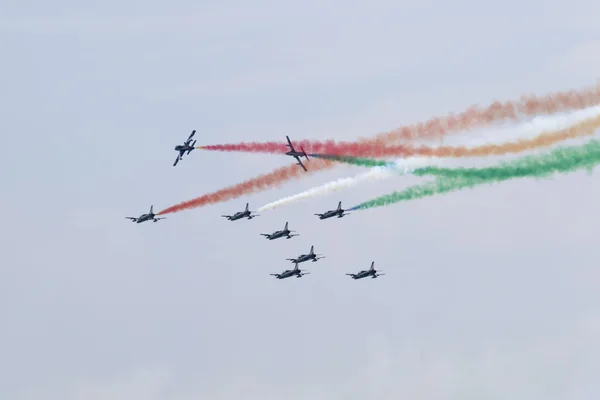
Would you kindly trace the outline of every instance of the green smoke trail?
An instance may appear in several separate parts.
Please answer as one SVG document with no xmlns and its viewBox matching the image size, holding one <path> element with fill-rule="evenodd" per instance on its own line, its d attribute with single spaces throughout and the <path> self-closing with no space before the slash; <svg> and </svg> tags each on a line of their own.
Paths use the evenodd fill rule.
<svg viewBox="0 0 600 400">
<path fill-rule="evenodd" d="M 584 168 L 590 173 L 595 166 L 600 163 L 600 141 L 593 140 L 584 145 L 560 148 L 545 154 L 522 157 L 514 161 L 500 163 L 498 166 L 483 168 L 450 168 L 428 167 L 418 169 L 412 172 L 419 176 L 430 175 L 438 177 L 437 181 L 411 187 L 405 190 L 380 197 L 360 204 L 349 210 L 363 209 L 383 206 L 403 201 L 411 200 L 475 186 L 481 184 L 498 182 L 516 178 L 531 177 L 543 177 L 558 173 L 568 173 Z"/>
<path fill-rule="evenodd" d="M 364 158 L 348 156 L 340 156 L 324 154 L 309 154 L 313 157 L 317 158 L 321 158 L 333 161 L 341 162 L 356 166 L 371 167 L 379 167 L 392 166 L 395 164 L 392 162 L 368 158 Z"/>
</svg>

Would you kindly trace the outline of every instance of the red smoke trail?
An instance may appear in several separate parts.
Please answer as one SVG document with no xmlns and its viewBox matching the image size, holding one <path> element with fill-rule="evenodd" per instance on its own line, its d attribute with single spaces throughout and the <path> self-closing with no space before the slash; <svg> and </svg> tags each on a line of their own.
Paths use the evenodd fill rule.
<svg viewBox="0 0 600 400">
<path fill-rule="evenodd" d="M 382 147 L 394 141 L 421 138 L 433 138 L 440 137 L 446 134 L 484 126 L 502 120 L 517 120 L 522 116 L 532 116 L 586 108 L 600 103 L 600 82 L 595 87 L 577 91 L 560 92 L 540 97 L 534 95 L 522 96 L 519 101 L 495 102 L 486 108 L 480 108 L 474 105 L 460 114 L 434 118 L 426 122 L 407 126 L 388 132 L 382 133 L 371 139 L 361 139 L 355 142 L 345 142 L 306 140 L 293 142 L 295 149 L 299 152 L 301 147 L 308 153 L 339 155 L 372 156 L 373 152 L 367 154 L 360 149 Z M 198 146 L 201 150 L 226 151 L 282 154 L 289 150 L 284 141 L 278 142 L 248 143 Z"/>
<path fill-rule="evenodd" d="M 296 164 L 292 164 L 288 166 L 277 169 L 270 173 L 259 176 L 236 185 L 225 188 L 212 193 L 206 194 L 197 198 L 183 202 L 160 211 L 157 215 L 162 215 L 204 206 L 209 204 L 213 204 L 237 198 L 244 195 L 260 191 L 270 187 L 275 187 L 290 179 L 297 177 L 306 175 L 326 168 L 334 164 L 334 162 L 321 159 L 312 159 L 304 162 L 309 172 L 305 172 L 301 167 Z"/>
</svg>

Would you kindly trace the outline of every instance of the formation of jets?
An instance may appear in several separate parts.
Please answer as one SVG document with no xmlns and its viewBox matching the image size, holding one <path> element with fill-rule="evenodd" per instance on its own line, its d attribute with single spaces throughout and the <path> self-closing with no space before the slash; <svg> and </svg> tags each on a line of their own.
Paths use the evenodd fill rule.
<svg viewBox="0 0 600 400">
<path fill-rule="evenodd" d="M 279 273 L 269 274 L 279 279 L 283 279 L 294 277 L 299 278 L 310 273 L 299 269 L 298 264 L 309 261 L 315 262 L 326 257 L 314 252 L 314 245 L 311 245 L 309 254 L 302 254 L 294 258 L 288 258 L 287 260 L 295 264 L 294 269 L 288 270 Z M 187 139 L 180 145 L 175 146 L 174 150 L 179 153 L 173 165 L 175 167 L 185 154 L 190 154 L 195 148 L 196 140 L 192 140 L 196 132 L 194 129 Z M 273 240 L 285 237 L 287 240 L 300 235 L 291 230 L 290 231 L 288 221 L 282 230 L 277 230 L 269 234 L 265 233 L 259 234 L 269 240 Z M 296 151 L 288 135 L 286 137 L 287 141 L 287 145 L 290 149 L 285 155 L 290 156 L 296 159 L 298 165 L 307 171 L 306 167 L 302 162 L 300 157 L 305 157 L 308 162 L 308 156 L 304 149 L 300 145 L 300 151 Z M 374 268 L 374 260 L 369 269 L 360 271 L 356 273 L 351 273 L 345 274 L 355 280 L 370 277 L 373 279 L 378 277 L 384 275 Z M 245 209 L 232 215 L 221 215 L 229 221 L 235 221 L 243 219 L 253 219 L 261 214 L 254 214 L 249 208 L 249 203 L 246 203 Z M 348 214 L 342 207 L 342 202 L 340 201 L 336 209 L 327 211 L 323 213 L 314 214 L 322 220 L 335 217 L 341 218 Z M 156 222 L 166 217 L 158 217 L 154 214 L 152 204 L 149 211 L 137 217 L 125 217 L 133 222 L 138 223 L 149 221 Z"/>
</svg>

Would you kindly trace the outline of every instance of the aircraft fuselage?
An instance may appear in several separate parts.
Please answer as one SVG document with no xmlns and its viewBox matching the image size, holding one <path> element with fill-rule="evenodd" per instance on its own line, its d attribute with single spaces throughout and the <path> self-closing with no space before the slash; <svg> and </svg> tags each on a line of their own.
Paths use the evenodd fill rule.
<svg viewBox="0 0 600 400">
<path fill-rule="evenodd" d="M 179 151 L 183 151 L 183 152 L 187 151 L 191 149 L 193 149 L 194 148 L 188 145 L 178 145 L 176 146 L 175 146 L 174 150 Z"/>
</svg>

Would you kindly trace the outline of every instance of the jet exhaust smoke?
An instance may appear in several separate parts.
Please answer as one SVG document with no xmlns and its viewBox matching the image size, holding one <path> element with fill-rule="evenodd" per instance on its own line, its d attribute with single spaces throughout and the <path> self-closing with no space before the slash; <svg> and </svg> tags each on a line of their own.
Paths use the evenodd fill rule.
<svg viewBox="0 0 600 400">
<path fill-rule="evenodd" d="M 398 146 L 393 153 L 378 154 L 380 150 L 393 141 L 429 138 L 439 138 L 446 134 L 489 125 L 494 122 L 510 120 L 518 120 L 524 117 L 586 108 L 600 103 L 600 83 L 593 87 L 578 91 L 559 92 L 540 97 L 533 95 L 523 96 L 519 101 L 495 102 L 485 108 L 481 108 L 474 106 L 456 116 L 436 117 L 426 122 L 403 127 L 392 131 L 379 134 L 371 139 L 361 139 L 355 142 L 345 142 L 305 140 L 295 142 L 294 146 L 298 148 L 302 147 L 309 153 L 370 157 L 390 155 L 397 156 L 420 155 L 406 152 L 403 146 Z M 254 142 L 249 143 L 210 145 L 197 147 L 206 150 L 232 152 L 245 152 L 283 154 L 289 149 L 284 142 Z"/>
<path fill-rule="evenodd" d="M 436 181 L 410 187 L 402 191 L 389 194 L 360 204 L 349 209 L 349 211 L 385 206 L 401 202 L 473 187 L 477 185 L 493 183 L 518 178 L 544 178 L 556 173 L 566 174 L 581 169 L 586 169 L 591 173 L 594 167 L 600 163 L 600 141 L 592 139 L 589 143 L 579 146 L 557 148 L 549 153 L 532 156 L 526 156 L 510 162 L 501 163 L 496 166 L 481 168 L 450 168 L 428 167 L 416 170 L 414 174 L 419 176 L 432 175 L 438 177 Z"/>
<path fill-rule="evenodd" d="M 394 162 L 381 160 L 338 156 L 328 156 L 313 154 L 314 157 L 320 157 L 359 166 L 372 167 L 369 171 L 360 174 L 354 177 L 343 178 L 326 183 L 297 194 L 280 199 L 262 206 L 257 210 L 264 211 L 295 203 L 302 200 L 325 195 L 350 188 L 364 182 L 371 182 L 385 179 L 402 174 L 407 174 L 422 166 L 429 165 L 438 165 L 448 159 L 433 157 L 414 157 L 399 159 Z M 521 139 L 518 143 L 535 145 L 540 143 L 549 145 L 546 139 L 565 139 L 565 131 L 567 136 L 573 132 L 569 129 L 580 127 L 584 130 L 575 133 L 593 133 L 593 129 L 588 131 L 584 129 L 586 123 L 590 123 L 590 117 L 600 114 L 600 106 L 574 112 L 567 116 L 553 117 L 540 117 L 526 124 L 510 129 L 510 135 Z M 561 132 L 542 132 L 549 127 L 565 127 Z M 494 145 L 487 144 L 483 146 L 464 147 L 468 149 L 484 149 Z M 522 137 L 537 135 L 527 141 Z M 573 125 L 579 121 L 582 125 Z M 515 147 L 509 149 L 516 150 Z"/>
</svg>

